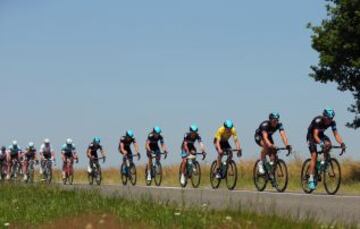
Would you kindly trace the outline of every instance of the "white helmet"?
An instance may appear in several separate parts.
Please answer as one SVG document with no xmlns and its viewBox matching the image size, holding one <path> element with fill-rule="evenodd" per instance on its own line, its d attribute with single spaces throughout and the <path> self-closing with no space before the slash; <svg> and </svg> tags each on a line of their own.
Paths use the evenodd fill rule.
<svg viewBox="0 0 360 229">
<path fill-rule="evenodd" d="M 66 141 L 66 144 L 70 145 L 74 144 L 73 143 L 72 139 L 68 138 Z"/>
<path fill-rule="evenodd" d="M 13 146 L 17 146 L 18 144 L 16 140 L 15 139 L 12 143 Z"/>
<path fill-rule="evenodd" d="M 28 148 L 33 148 L 34 147 L 34 143 L 33 142 L 29 142 L 28 146 L 30 147 Z"/>
<path fill-rule="evenodd" d="M 50 141 L 47 137 L 44 141 L 45 144 L 50 144 Z"/>
</svg>

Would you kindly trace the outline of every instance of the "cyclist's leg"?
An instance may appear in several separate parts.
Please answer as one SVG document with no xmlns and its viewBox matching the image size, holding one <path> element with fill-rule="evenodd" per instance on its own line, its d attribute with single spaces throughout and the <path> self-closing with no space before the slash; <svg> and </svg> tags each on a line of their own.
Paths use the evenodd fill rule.
<svg viewBox="0 0 360 229">
<path fill-rule="evenodd" d="M 321 140 L 325 143 L 324 155 L 324 159 L 327 160 L 329 159 L 330 153 L 329 155 L 332 145 L 331 141 L 329 137 L 325 135 L 323 135 Z"/>
<path fill-rule="evenodd" d="M 7 156 L 7 179 L 11 178 L 10 177 L 11 170 L 12 164 L 12 157 L 10 151 Z"/>
<path fill-rule="evenodd" d="M 220 153 L 218 147 L 217 149 L 216 141 L 217 143 L 217 139 L 214 139 L 214 145 L 216 150 L 218 154 L 217 159 L 216 170 L 218 171 L 220 167 L 222 158 L 223 157 L 223 153 Z M 222 144 L 220 141 L 220 147 L 222 148 L 221 150 L 223 149 Z"/>
<path fill-rule="evenodd" d="M 311 156 L 311 161 L 309 169 L 309 188 L 311 189 L 315 189 L 315 171 L 318 154 L 317 151 L 317 146 L 314 140 L 312 139 L 310 139 L 309 142 L 309 149 Z"/>
<path fill-rule="evenodd" d="M 181 154 L 182 161 L 181 163 L 181 167 L 182 175 L 186 174 L 185 173 L 187 160 L 188 153 L 184 151 L 186 150 L 182 149 Z"/>
</svg>

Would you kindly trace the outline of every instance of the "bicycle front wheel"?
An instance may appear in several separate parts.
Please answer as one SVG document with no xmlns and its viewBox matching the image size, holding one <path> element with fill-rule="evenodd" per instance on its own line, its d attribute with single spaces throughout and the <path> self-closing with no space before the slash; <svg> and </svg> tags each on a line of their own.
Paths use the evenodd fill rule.
<svg viewBox="0 0 360 229">
<path fill-rule="evenodd" d="M 155 185 L 157 186 L 161 186 L 163 173 L 162 172 L 162 166 L 160 162 L 156 162 L 156 166 L 154 168 L 155 172 L 154 170 L 154 177 Z"/>
<path fill-rule="evenodd" d="M 276 166 L 274 172 L 274 176 L 276 184 L 275 188 L 278 192 L 282 193 L 283 192 L 287 189 L 288 183 L 288 171 L 286 163 L 281 159 L 279 159 L 276 164 Z"/>
<path fill-rule="evenodd" d="M 341 168 L 339 163 L 337 159 L 333 158 L 330 158 L 329 162 L 327 162 L 327 167 L 323 174 L 324 174 L 324 184 L 326 192 L 330 195 L 335 195 L 338 191 L 340 187 L 341 183 L 341 178 L 342 180 L 341 173 Z"/>
<path fill-rule="evenodd" d="M 135 186 L 137 181 L 137 177 L 136 166 L 133 164 L 131 164 L 129 170 L 130 181 L 133 186 Z"/>
<path fill-rule="evenodd" d="M 226 175 L 226 180 L 227 188 L 230 190 L 234 190 L 236 186 L 238 177 L 238 173 L 236 163 L 232 160 L 228 162 L 228 165 Z"/>
<path fill-rule="evenodd" d="M 191 180 L 193 188 L 198 188 L 200 184 L 201 180 L 201 168 L 199 162 L 195 161 L 194 160 L 193 164 Z"/>
<path fill-rule="evenodd" d="M 126 173 L 128 171 L 126 171 L 127 169 L 125 163 L 122 163 L 120 169 L 121 180 L 123 185 L 127 185 L 128 179 L 128 177 Z"/>
</svg>

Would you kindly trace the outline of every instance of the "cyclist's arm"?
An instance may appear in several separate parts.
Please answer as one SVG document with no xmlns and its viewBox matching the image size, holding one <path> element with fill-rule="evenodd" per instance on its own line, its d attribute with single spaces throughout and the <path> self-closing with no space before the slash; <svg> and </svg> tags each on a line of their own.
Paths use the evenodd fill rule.
<svg viewBox="0 0 360 229">
<path fill-rule="evenodd" d="M 318 129 L 314 129 L 313 134 L 314 139 L 318 145 L 319 144 L 321 143 L 321 139 L 319 137 L 319 130 Z"/>
<path fill-rule="evenodd" d="M 343 144 L 344 143 L 342 138 L 336 129 L 335 131 L 333 131 L 334 136 L 336 140 L 339 144 Z"/>
<path fill-rule="evenodd" d="M 125 150 L 124 143 L 121 142 L 119 145 L 119 153 L 122 154 L 126 155 L 128 152 Z"/>
<path fill-rule="evenodd" d="M 92 149 L 88 148 L 86 153 L 88 158 L 90 159 L 91 157 L 91 150 Z"/>
<path fill-rule="evenodd" d="M 263 140 L 266 146 L 270 148 L 271 147 L 274 145 L 270 142 L 268 135 L 269 136 L 267 132 L 266 131 L 262 131 L 262 134 Z"/>
<path fill-rule="evenodd" d="M 151 151 L 150 146 L 150 142 L 148 139 L 145 144 L 145 148 L 147 152 L 150 152 Z"/>
<path fill-rule="evenodd" d="M 201 152 L 205 152 L 206 150 L 204 145 L 202 141 L 199 142 Z"/>
<path fill-rule="evenodd" d="M 287 136 L 285 131 L 283 129 L 281 132 L 280 130 L 280 135 L 283 142 L 285 146 L 288 146 L 289 144 Z"/>
<path fill-rule="evenodd" d="M 239 138 L 237 132 L 235 128 L 233 128 L 232 131 L 232 133 L 235 145 L 237 150 L 240 150 L 241 148 L 241 146 Z"/>
<path fill-rule="evenodd" d="M 106 157 L 106 153 L 104 149 L 102 148 L 101 147 L 100 152 L 102 156 L 102 157 Z"/>
<path fill-rule="evenodd" d="M 167 149 L 167 145 L 165 143 L 161 143 L 161 147 L 163 152 L 168 152 Z"/>
<path fill-rule="evenodd" d="M 139 154 L 139 146 L 137 142 L 134 142 L 134 147 L 137 154 Z"/>
<path fill-rule="evenodd" d="M 188 143 L 185 139 L 183 145 L 184 143 L 184 149 L 186 153 L 189 153 Z"/>
</svg>

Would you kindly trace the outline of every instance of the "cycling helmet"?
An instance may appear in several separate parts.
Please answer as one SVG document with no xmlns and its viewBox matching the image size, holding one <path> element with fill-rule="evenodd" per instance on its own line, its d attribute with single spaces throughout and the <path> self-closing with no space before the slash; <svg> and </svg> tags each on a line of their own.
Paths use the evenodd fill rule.
<svg viewBox="0 0 360 229">
<path fill-rule="evenodd" d="M 331 108 L 326 108 L 323 112 L 323 116 L 328 117 L 326 118 L 333 119 L 335 116 L 335 111 Z"/>
<path fill-rule="evenodd" d="M 155 126 L 153 129 L 153 132 L 157 134 L 160 134 L 162 131 L 160 127 L 159 126 Z"/>
<path fill-rule="evenodd" d="M 68 138 L 66 141 L 67 146 L 68 145 L 72 145 L 73 143 L 72 139 Z"/>
<path fill-rule="evenodd" d="M 126 133 L 126 136 L 132 138 L 134 137 L 134 132 L 132 130 L 128 130 Z"/>
<path fill-rule="evenodd" d="M 94 137 L 93 139 L 93 143 L 98 144 L 100 144 L 101 140 L 99 137 Z"/>
<path fill-rule="evenodd" d="M 28 147 L 31 149 L 35 148 L 34 147 L 34 143 L 33 142 L 29 142 Z"/>
<path fill-rule="evenodd" d="M 4 146 L 1 147 L 1 152 L 5 152 L 6 151 L 6 147 Z"/>
<path fill-rule="evenodd" d="M 47 137 L 44 141 L 45 144 L 50 144 L 50 141 Z"/>
<path fill-rule="evenodd" d="M 280 118 L 280 114 L 276 112 L 274 112 L 269 115 L 269 120 L 279 120 Z"/>
<path fill-rule="evenodd" d="M 224 123 L 224 127 L 228 129 L 232 129 L 234 126 L 233 122 L 231 121 L 233 120 L 226 120 Z"/>
<path fill-rule="evenodd" d="M 197 125 L 193 124 L 190 126 L 190 132 L 198 132 L 198 128 Z"/>
<path fill-rule="evenodd" d="M 13 148 L 14 147 L 17 147 L 18 145 L 17 141 L 15 139 L 12 143 Z"/>
</svg>

